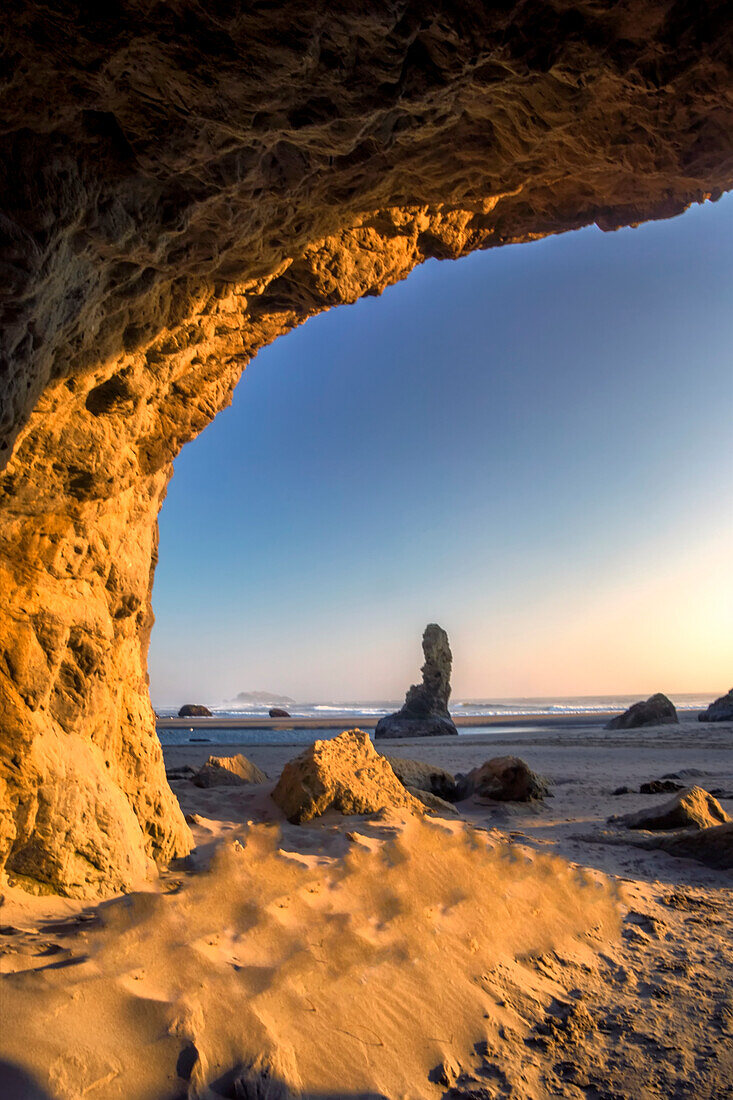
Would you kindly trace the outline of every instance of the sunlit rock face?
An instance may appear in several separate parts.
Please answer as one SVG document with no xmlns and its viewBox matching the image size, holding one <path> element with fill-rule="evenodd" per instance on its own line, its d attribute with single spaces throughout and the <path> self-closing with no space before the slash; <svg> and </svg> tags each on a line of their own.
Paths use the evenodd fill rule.
<svg viewBox="0 0 733 1100">
<path fill-rule="evenodd" d="M 690 203 L 717 196 L 733 182 L 733 94 L 730 5 L 638 0 L 578 3 L 287 4 L 255 12 L 231 3 L 156 5 L 124 0 L 113 11 L 9 0 L 1 86 L 0 221 L 3 301 L 0 424 L 0 594 L 0 729 L 2 733 L 2 862 L 30 888 L 97 894 L 128 887 L 157 859 L 186 852 L 189 833 L 166 783 L 146 683 L 151 578 L 156 556 L 156 520 L 175 454 L 225 406 L 245 364 L 260 347 L 321 309 L 381 291 L 427 257 L 445 258 L 597 222 L 604 229 L 677 214 Z"/>
</svg>

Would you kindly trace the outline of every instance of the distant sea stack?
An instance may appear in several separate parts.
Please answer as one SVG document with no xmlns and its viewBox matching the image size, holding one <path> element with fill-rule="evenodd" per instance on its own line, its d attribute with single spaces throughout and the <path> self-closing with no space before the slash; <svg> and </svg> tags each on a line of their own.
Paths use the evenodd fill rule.
<svg viewBox="0 0 733 1100">
<path fill-rule="evenodd" d="M 180 709 L 178 713 L 178 717 L 212 717 L 212 713 L 208 707 L 200 704 L 185 704 Z"/>
<path fill-rule="evenodd" d="M 436 624 L 429 624 L 424 631 L 422 644 L 425 660 L 422 670 L 422 683 L 410 687 L 406 695 L 405 703 L 399 712 L 381 718 L 376 727 L 375 738 L 393 738 L 456 735 L 457 730 L 450 716 L 447 706 L 451 691 L 450 677 L 452 664 L 452 656 L 446 631 Z"/>
<path fill-rule="evenodd" d="M 733 721 L 733 687 L 727 694 L 719 698 L 709 705 L 707 709 L 702 713 L 698 715 L 698 720 L 701 722 Z"/>
<path fill-rule="evenodd" d="M 678 718 L 675 706 L 668 697 L 661 693 L 657 693 L 646 700 L 634 704 L 623 713 L 615 717 L 606 724 L 605 728 L 610 730 L 621 729 L 627 729 L 668 724 L 678 724 Z"/>
</svg>

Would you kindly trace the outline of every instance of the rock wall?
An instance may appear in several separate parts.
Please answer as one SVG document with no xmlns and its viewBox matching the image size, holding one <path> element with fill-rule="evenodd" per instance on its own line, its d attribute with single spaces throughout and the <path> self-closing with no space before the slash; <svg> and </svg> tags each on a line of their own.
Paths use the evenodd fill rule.
<svg viewBox="0 0 733 1100">
<path fill-rule="evenodd" d="M 158 513 L 175 454 L 226 405 L 244 366 L 259 348 L 322 309 L 381 291 L 428 257 L 446 258 L 594 223 L 606 229 L 676 213 L 733 185 L 733 11 L 723 0 L 700 5 L 691 0 L 526 0 L 516 3 L 284 3 L 256 10 L 224 0 L 158 5 L 122 0 L 113 9 L 70 3 L 8 0 L 4 8 L 4 50 L 0 84 L 0 243 L 2 323 L 0 353 L 0 730 L 2 734 L 0 860 L 30 888 L 99 894 L 130 886 L 150 861 L 186 852 L 189 834 L 167 785 L 148 697 L 145 671 Z"/>
</svg>

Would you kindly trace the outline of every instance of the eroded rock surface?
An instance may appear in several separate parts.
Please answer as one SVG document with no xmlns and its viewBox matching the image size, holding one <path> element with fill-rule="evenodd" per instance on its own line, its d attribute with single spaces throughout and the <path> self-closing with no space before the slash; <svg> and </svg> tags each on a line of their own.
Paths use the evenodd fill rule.
<svg viewBox="0 0 733 1100">
<path fill-rule="evenodd" d="M 375 738 L 395 738 L 452 735 L 457 734 L 457 730 L 450 716 L 447 706 L 451 690 L 450 681 L 452 658 L 447 632 L 437 624 L 428 624 L 423 634 L 422 645 L 425 661 L 422 667 L 422 682 L 408 688 L 404 705 L 398 712 L 382 717 L 376 725 Z"/>
<path fill-rule="evenodd" d="M 346 815 L 374 813 L 386 808 L 402 809 L 420 813 L 424 812 L 423 806 L 397 778 L 386 760 L 376 752 L 367 733 L 355 728 L 329 740 L 317 740 L 297 757 L 286 764 L 271 797 L 293 823 L 301 824 L 332 810 Z"/>
<path fill-rule="evenodd" d="M 604 728 L 611 730 L 628 729 L 678 723 L 678 716 L 673 703 L 663 693 L 657 693 L 646 700 L 633 704 L 626 711 L 610 720 Z"/>
<path fill-rule="evenodd" d="M 111 10 L 8 0 L 3 12 L 8 35 L 0 86 L 1 303 L 0 400 L 0 731 L 0 861 L 41 888 L 91 892 L 128 887 L 150 856 L 163 860 L 187 851 L 190 835 L 166 783 L 145 677 L 157 516 L 176 453 L 227 404 L 243 368 L 258 349 L 320 310 L 381 291 L 428 257 L 457 258 L 472 251 L 596 223 L 606 229 L 677 214 L 690 203 L 716 197 L 733 183 L 733 91 L 730 5 L 640 0 L 617 4 L 378 4 L 239 6 L 123 2 Z"/>
</svg>

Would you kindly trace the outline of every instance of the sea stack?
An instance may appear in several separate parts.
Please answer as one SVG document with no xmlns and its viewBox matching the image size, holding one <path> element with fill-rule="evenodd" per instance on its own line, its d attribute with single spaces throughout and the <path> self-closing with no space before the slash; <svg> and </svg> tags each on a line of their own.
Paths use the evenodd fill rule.
<svg viewBox="0 0 733 1100">
<path fill-rule="evenodd" d="M 451 690 L 450 678 L 452 663 L 452 656 L 446 631 L 434 622 L 425 628 L 422 641 L 425 662 L 422 668 L 422 683 L 410 687 L 406 695 L 405 703 L 400 711 L 381 718 L 376 727 L 375 738 L 395 738 L 454 735 L 458 732 L 450 716 L 447 706 Z"/>
</svg>

